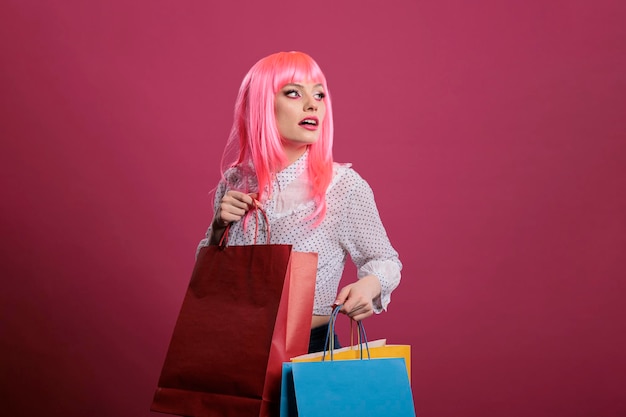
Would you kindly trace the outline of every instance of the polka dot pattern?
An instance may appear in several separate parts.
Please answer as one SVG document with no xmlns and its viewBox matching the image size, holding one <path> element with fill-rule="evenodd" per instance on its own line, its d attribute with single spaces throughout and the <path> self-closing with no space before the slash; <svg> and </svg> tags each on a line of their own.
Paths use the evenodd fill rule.
<svg viewBox="0 0 626 417">
<path fill-rule="evenodd" d="M 369 275 L 377 275 L 381 284 L 381 296 L 373 302 L 377 314 L 388 307 L 391 293 L 399 284 L 402 265 L 396 252 L 391 245 L 381 221 L 371 188 L 363 178 L 347 164 L 335 164 L 333 178 L 326 194 L 327 212 L 322 222 L 314 228 L 315 219 L 310 219 L 316 208 L 315 202 L 309 199 L 306 174 L 307 154 L 276 175 L 270 199 L 262 203 L 269 220 L 271 244 L 291 244 L 296 251 L 318 253 L 318 263 L 313 315 L 329 315 L 338 291 L 338 287 L 348 255 L 356 265 L 359 278 Z M 242 220 L 231 225 L 228 245 L 249 245 L 255 243 L 255 223 L 259 220 L 251 212 L 245 228 Z M 267 226 L 263 219 L 259 224 L 256 243 L 267 243 Z M 216 190 L 215 205 L 216 210 L 228 186 L 222 181 Z M 211 232 L 210 228 L 199 246 L 206 246 Z"/>
</svg>

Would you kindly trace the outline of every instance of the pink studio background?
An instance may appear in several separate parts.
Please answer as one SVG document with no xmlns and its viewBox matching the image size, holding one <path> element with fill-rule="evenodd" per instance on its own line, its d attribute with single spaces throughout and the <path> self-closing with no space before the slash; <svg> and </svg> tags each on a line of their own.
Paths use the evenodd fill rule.
<svg viewBox="0 0 626 417">
<path fill-rule="evenodd" d="M 0 388 L 3 416 L 146 416 L 193 262 L 196 245 L 212 217 L 210 191 L 218 179 L 218 162 L 230 126 L 233 103 L 242 76 L 258 58 L 279 50 L 304 50 L 316 58 L 327 74 L 336 110 L 336 160 L 349 161 L 372 185 L 386 228 L 404 263 L 404 279 L 387 313 L 367 321 L 370 337 L 413 345 L 413 391 L 419 416 L 626 416 L 626 310 L 624 306 L 626 237 L 625 7 L 623 1 L 417 1 L 226 2 L 190 1 L 4 1 L 0 6 L 1 201 Z"/>
</svg>

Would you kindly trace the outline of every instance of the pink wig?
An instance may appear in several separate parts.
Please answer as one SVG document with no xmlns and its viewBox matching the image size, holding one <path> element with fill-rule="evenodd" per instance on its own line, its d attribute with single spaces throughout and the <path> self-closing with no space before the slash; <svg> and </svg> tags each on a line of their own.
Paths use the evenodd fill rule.
<svg viewBox="0 0 626 417">
<path fill-rule="evenodd" d="M 326 114 L 320 128 L 320 136 L 316 143 L 309 145 L 308 168 L 308 177 L 311 182 L 311 197 L 318 203 L 313 217 L 318 215 L 316 225 L 322 220 L 326 211 L 325 193 L 332 177 L 333 167 L 332 147 L 333 135 L 332 106 L 325 77 L 316 62 L 307 54 L 300 52 L 280 52 L 263 58 L 252 67 L 244 78 L 235 104 L 234 121 L 224 155 L 234 151 L 237 155 L 234 162 L 228 164 L 229 168 L 237 166 L 243 176 L 234 181 L 225 176 L 231 187 L 235 187 L 244 192 L 258 192 L 260 202 L 268 197 L 266 193 L 271 191 L 272 175 L 286 166 L 287 162 L 276 122 L 274 106 L 276 93 L 285 85 L 289 83 L 309 82 L 322 84 L 325 94 Z"/>
</svg>

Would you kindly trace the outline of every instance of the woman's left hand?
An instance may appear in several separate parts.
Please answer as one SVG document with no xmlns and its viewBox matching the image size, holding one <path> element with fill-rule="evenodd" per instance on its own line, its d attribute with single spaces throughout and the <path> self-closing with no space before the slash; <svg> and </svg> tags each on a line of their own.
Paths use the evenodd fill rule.
<svg viewBox="0 0 626 417">
<path fill-rule="evenodd" d="M 374 314 L 373 305 L 373 300 L 380 295 L 381 289 L 379 279 L 373 275 L 368 275 L 351 284 L 348 285 L 341 289 L 336 298 L 335 305 L 343 304 L 341 311 L 347 315 L 352 319 L 358 321 L 362 320 Z"/>
</svg>

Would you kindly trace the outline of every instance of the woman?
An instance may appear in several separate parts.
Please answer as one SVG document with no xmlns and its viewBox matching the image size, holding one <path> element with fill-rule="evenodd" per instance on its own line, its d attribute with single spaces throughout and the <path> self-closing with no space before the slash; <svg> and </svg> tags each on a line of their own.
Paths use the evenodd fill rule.
<svg viewBox="0 0 626 417">
<path fill-rule="evenodd" d="M 295 251 L 318 253 L 318 266 L 309 352 L 323 350 L 330 313 L 334 305 L 344 304 L 341 311 L 358 321 L 387 309 L 391 292 L 399 285 L 401 265 L 397 253 L 390 244 L 378 213 L 370 187 L 349 165 L 334 163 L 332 155 L 333 127 L 331 101 L 325 77 L 313 59 L 302 52 L 280 52 L 262 59 L 253 66 L 243 80 L 235 106 L 235 118 L 225 154 L 235 150 L 237 157 L 224 171 L 215 196 L 215 216 L 200 246 L 218 243 L 229 223 L 228 245 L 246 245 L 255 243 L 255 227 L 247 227 L 249 208 L 260 205 L 269 217 L 272 244 L 292 244 Z M 358 268 L 358 280 L 337 291 L 348 254 Z M 257 241 L 265 242 L 266 236 L 261 228 Z"/>
</svg>

